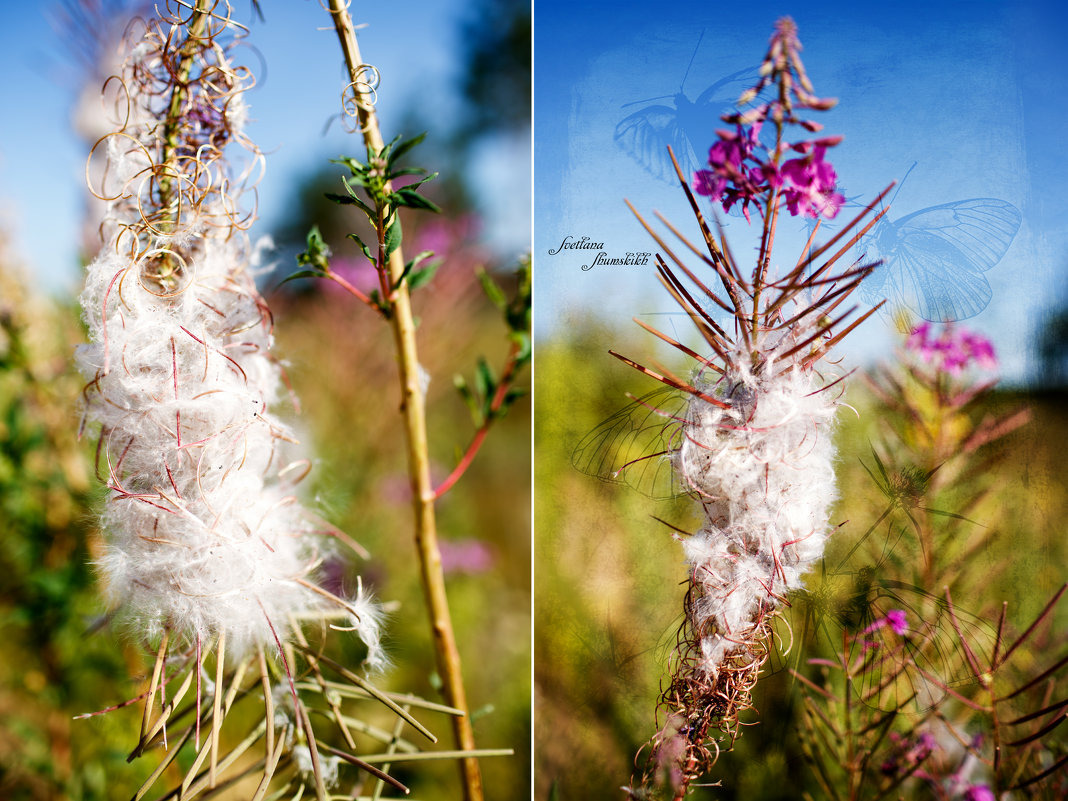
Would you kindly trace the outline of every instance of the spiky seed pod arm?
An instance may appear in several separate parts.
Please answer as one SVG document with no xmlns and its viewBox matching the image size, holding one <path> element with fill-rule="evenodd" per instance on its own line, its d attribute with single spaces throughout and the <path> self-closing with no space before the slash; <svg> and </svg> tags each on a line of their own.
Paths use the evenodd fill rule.
<svg viewBox="0 0 1068 801">
<path fill-rule="evenodd" d="M 842 198 L 834 193 L 834 172 L 822 155 L 838 138 L 786 145 L 782 136 L 787 125 L 798 124 L 813 132 L 819 125 L 796 117 L 795 109 L 826 109 L 833 103 L 816 97 L 804 72 L 793 22 L 785 19 L 778 24 L 757 85 L 743 95 L 738 105 L 754 104 L 769 84 L 779 88 L 773 100 L 725 117 L 737 130 L 718 133 L 720 140 L 710 151 L 709 169 L 694 176 L 696 189 L 729 207 L 734 203 L 755 204 L 763 217 L 758 263 L 747 281 L 719 231 L 714 233 L 703 217 L 686 177 L 675 167 L 703 237 L 703 252 L 668 224 L 669 229 L 712 271 L 709 280 L 701 280 L 635 210 L 667 258 L 657 257 L 660 281 L 691 319 L 711 352 L 706 356 L 641 323 L 646 329 L 699 362 L 692 379 L 657 372 L 616 354 L 621 360 L 690 396 L 684 418 L 667 423 L 679 427 L 670 459 L 680 483 L 701 503 L 705 524 L 683 542 L 690 580 L 671 678 L 660 700 L 667 721 L 655 738 L 643 785 L 666 783 L 676 799 L 717 759 L 719 733 L 737 737 L 740 713 L 751 706 L 750 694 L 771 647 L 771 621 L 787 592 L 801 588 L 803 575 L 823 554 L 835 492 L 831 435 L 837 403 L 836 379 L 819 368 L 831 349 L 876 309 L 847 322 L 857 308 L 839 309 L 874 264 L 834 269 L 843 256 L 884 214 L 870 215 L 885 192 L 827 243 L 813 249 L 818 222 L 795 265 L 776 280 L 770 274 L 776 222 L 782 208 L 816 217 L 835 215 Z M 764 123 L 776 125 L 776 143 L 769 149 L 760 144 L 758 133 Z M 707 310 L 715 305 L 728 313 L 733 325 L 721 327 Z M 787 147 L 805 155 L 783 162 Z"/>
<path fill-rule="evenodd" d="M 244 229 L 255 215 L 239 211 L 249 173 L 263 158 L 242 133 L 247 111 L 241 94 L 253 83 L 248 70 L 232 63 L 229 9 L 224 3 L 200 3 L 193 10 L 175 5 L 174 15 L 151 21 L 129 47 L 120 77 L 109 82 L 119 127 L 95 145 L 93 159 L 105 159 L 104 185 L 94 190 L 109 201 L 101 251 L 89 267 L 82 301 L 92 343 L 81 347 L 76 358 L 86 379 L 86 422 L 99 425 L 98 468 L 110 491 L 102 518 L 108 544 L 100 566 L 111 593 L 141 635 L 155 640 L 166 630 L 174 647 L 225 643 L 226 653 L 238 658 L 265 644 L 273 651 L 287 638 L 291 618 L 331 609 L 346 617 L 368 644 L 370 664 L 381 664 L 376 611 L 366 598 L 343 601 L 316 585 L 316 572 L 328 550 L 318 532 L 324 527 L 294 496 L 294 485 L 307 471 L 307 460 L 290 460 L 291 431 L 272 411 L 280 399 L 281 369 L 272 356 L 272 318 L 253 281 L 251 249 Z M 248 168 L 240 175 L 224 152 L 235 143 L 245 146 Z"/>
</svg>

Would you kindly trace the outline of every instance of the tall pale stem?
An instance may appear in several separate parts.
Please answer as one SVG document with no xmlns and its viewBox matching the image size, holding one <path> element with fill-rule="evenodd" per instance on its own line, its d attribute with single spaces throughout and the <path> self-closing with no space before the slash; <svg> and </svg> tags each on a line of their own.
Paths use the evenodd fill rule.
<svg viewBox="0 0 1068 801">
<path fill-rule="evenodd" d="M 441 675 L 446 703 L 466 713 L 452 718 L 455 738 L 460 750 L 473 750 L 475 745 L 462 678 L 461 663 L 451 622 L 437 537 L 434 505 L 435 494 L 430 475 L 425 413 L 425 401 L 420 380 L 414 324 L 407 284 L 401 280 L 405 264 L 401 248 L 397 248 L 389 257 L 389 270 L 392 284 L 396 286 L 390 302 L 390 319 L 394 334 L 401 384 L 402 400 L 401 407 L 405 424 L 415 520 L 415 540 L 420 562 L 422 583 L 429 611 L 438 669 Z M 384 147 L 373 106 L 360 92 L 358 79 L 362 62 L 351 17 L 345 0 L 331 0 L 329 5 L 354 90 L 359 123 L 369 152 L 378 152 Z M 460 764 L 466 801 L 479 801 L 483 798 L 482 781 L 478 760 L 465 757 Z"/>
</svg>

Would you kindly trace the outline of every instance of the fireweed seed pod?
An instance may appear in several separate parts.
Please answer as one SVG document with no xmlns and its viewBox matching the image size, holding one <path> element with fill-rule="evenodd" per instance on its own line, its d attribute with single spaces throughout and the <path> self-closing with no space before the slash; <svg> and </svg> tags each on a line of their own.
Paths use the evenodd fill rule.
<svg viewBox="0 0 1068 801">
<path fill-rule="evenodd" d="M 78 348 L 76 360 L 86 380 L 84 421 L 99 428 L 98 470 L 110 491 L 101 517 L 107 543 L 99 563 L 110 597 L 140 636 L 155 639 L 165 631 L 196 647 L 225 636 L 227 654 L 237 659 L 264 645 L 273 650 L 288 638 L 292 621 L 326 615 L 341 628 L 356 631 L 368 646 L 367 666 L 382 667 L 379 611 L 362 590 L 355 599 L 341 599 L 316 584 L 319 568 L 333 553 L 333 542 L 321 535 L 322 525 L 297 499 L 291 466 L 300 462 L 293 433 L 275 411 L 282 395 L 281 368 L 272 355 L 272 317 L 252 278 L 253 250 L 244 230 L 252 216 L 238 213 L 243 178 L 223 153 L 231 143 L 243 144 L 256 163 L 261 157 L 242 132 L 248 113 L 241 94 L 251 82 L 247 71 L 232 64 L 226 49 L 202 31 L 178 51 L 163 27 L 150 25 L 122 64 L 122 125 L 94 148 L 107 160 L 108 189 L 103 248 L 89 266 L 81 300 L 91 342 Z"/>
</svg>

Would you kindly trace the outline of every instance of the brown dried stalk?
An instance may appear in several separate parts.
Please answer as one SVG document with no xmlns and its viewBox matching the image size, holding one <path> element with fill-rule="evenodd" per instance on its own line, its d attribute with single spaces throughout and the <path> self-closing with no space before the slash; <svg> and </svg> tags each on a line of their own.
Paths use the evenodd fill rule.
<svg viewBox="0 0 1068 801">
<path fill-rule="evenodd" d="M 405 424 L 415 520 L 415 542 L 419 557 L 422 583 L 429 613 L 437 663 L 442 680 L 446 702 L 465 713 L 453 718 L 454 735 L 459 749 L 472 752 L 475 743 L 462 676 L 461 662 L 450 615 L 437 537 L 434 502 L 437 495 L 431 481 L 424 395 L 421 388 L 414 322 L 407 283 L 403 280 L 405 260 L 400 246 L 389 257 L 389 271 L 392 285 L 390 322 L 393 329 L 401 384 L 401 408 Z M 330 0 L 329 8 L 344 56 L 355 98 L 354 104 L 359 126 L 369 153 L 381 151 L 384 146 L 371 97 L 361 79 L 364 67 L 357 42 L 354 25 L 345 0 Z M 483 794 L 481 772 L 476 758 L 461 759 L 461 773 L 466 801 L 481 801 Z"/>
</svg>

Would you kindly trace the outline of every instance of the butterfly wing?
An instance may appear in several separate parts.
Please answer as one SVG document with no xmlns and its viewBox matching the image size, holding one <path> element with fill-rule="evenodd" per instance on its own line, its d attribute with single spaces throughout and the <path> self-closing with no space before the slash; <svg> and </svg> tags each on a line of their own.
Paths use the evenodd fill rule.
<svg viewBox="0 0 1068 801">
<path fill-rule="evenodd" d="M 625 117 L 615 128 L 614 140 L 647 171 L 658 179 L 674 184 L 678 180 L 666 147 L 671 146 L 684 176 L 691 182 L 694 173 L 705 165 L 707 150 L 715 140 L 715 129 L 721 126 L 720 115 L 731 108 L 738 96 L 759 79 L 758 67 L 750 67 L 730 74 L 708 86 L 698 97 L 697 102 L 691 102 L 682 91 L 674 95 L 675 109 L 661 104 L 648 106 Z"/>
<path fill-rule="evenodd" d="M 946 600 L 905 582 L 884 579 L 875 582 L 866 605 L 864 618 L 867 634 L 857 637 L 853 644 L 853 659 L 863 657 L 863 666 L 857 681 L 858 695 L 864 703 L 884 711 L 899 710 L 920 714 L 937 705 L 950 690 L 964 694 L 979 681 L 972 668 L 962 642 L 962 636 L 980 662 L 989 655 L 995 636 L 993 629 L 985 620 L 955 607 L 952 616 Z M 904 613 L 907 631 L 897 634 L 887 620 L 891 612 Z"/>
<path fill-rule="evenodd" d="M 917 231 L 910 235 L 897 251 L 892 262 L 887 265 L 889 274 L 896 279 L 896 289 L 906 304 L 924 320 L 936 322 L 963 320 L 977 315 L 988 305 L 992 295 L 990 286 L 984 275 L 971 264 L 954 245 L 937 236 L 925 231 Z"/>
<path fill-rule="evenodd" d="M 614 134 L 614 142 L 657 179 L 673 183 L 677 181 L 675 170 L 667 151 L 669 145 L 672 149 L 687 180 L 691 180 L 698 163 L 696 156 L 683 128 L 679 122 L 677 110 L 663 105 L 652 105 L 630 114 L 617 124 Z"/>
<path fill-rule="evenodd" d="M 687 402 L 684 393 L 665 388 L 637 399 L 602 422 L 579 442 L 572 455 L 572 465 L 582 472 L 608 482 L 625 484 L 656 500 L 673 498 L 685 493 L 676 478 L 669 455 L 678 449 Z"/>
<path fill-rule="evenodd" d="M 1021 218 L 1019 210 L 1008 202 L 993 198 L 977 198 L 938 205 L 915 212 L 895 222 L 885 223 L 878 231 L 875 238 L 876 248 L 883 259 L 889 287 L 899 300 L 927 321 L 962 320 L 974 316 L 986 308 L 991 298 L 991 290 L 984 274 L 1002 259 L 1019 229 Z"/>
<path fill-rule="evenodd" d="M 712 107 L 718 114 L 734 104 L 740 95 L 747 89 L 755 85 L 760 80 L 759 65 L 754 65 L 734 72 L 717 81 L 700 93 L 694 105 L 701 107 Z"/>
</svg>

